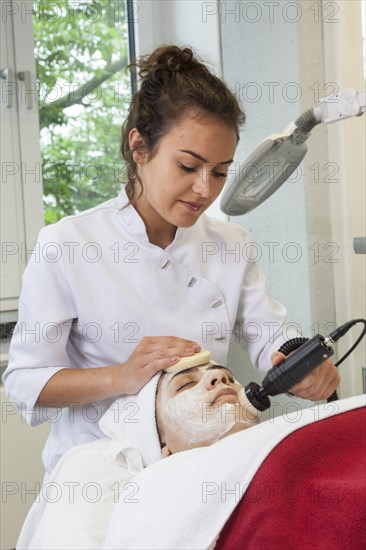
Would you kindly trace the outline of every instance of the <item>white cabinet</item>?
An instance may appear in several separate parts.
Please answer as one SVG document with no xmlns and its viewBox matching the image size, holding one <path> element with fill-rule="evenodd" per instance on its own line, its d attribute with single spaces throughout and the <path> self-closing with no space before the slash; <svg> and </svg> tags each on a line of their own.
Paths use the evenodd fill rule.
<svg viewBox="0 0 366 550">
<path fill-rule="evenodd" d="M 33 38 L 32 1 L 2 0 L 1 5 L 1 17 L 0 84 L 1 90 L 0 117 L 1 165 L 1 312 L 16 311 L 21 284 L 21 276 L 30 253 L 34 246 L 39 230 L 43 224 L 43 213 L 38 111 L 36 91 L 36 80 Z"/>
</svg>

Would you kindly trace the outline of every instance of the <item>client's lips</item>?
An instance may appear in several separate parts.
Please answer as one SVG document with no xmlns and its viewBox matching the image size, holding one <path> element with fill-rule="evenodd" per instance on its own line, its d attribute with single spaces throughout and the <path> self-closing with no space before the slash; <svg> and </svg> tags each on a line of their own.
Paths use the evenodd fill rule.
<svg viewBox="0 0 366 550">
<path fill-rule="evenodd" d="M 237 392 L 234 390 L 230 388 L 223 388 L 225 389 L 221 389 L 216 395 L 212 403 L 213 404 L 214 404 L 221 398 L 225 396 L 234 396 L 237 400 Z"/>
</svg>

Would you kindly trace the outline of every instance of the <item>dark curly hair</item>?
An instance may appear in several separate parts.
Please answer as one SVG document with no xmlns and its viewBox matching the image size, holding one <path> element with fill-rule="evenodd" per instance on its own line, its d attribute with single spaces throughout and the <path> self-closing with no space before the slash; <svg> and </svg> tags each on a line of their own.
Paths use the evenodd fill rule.
<svg viewBox="0 0 366 550">
<path fill-rule="evenodd" d="M 131 129 L 136 128 L 142 137 L 147 152 L 152 155 L 156 149 L 161 139 L 174 125 L 181 117 L 186 109 L 194 109 L 198 114 L 215 117 L 225 122 L 235 130 L 239 140 L 239 126 L 245 122 L 245 115 L 241 109 L 236 98 L 223 81 L 211 73 L 207 67 L 197 57 L 190 47 L 181 48 L 175 45 L 161 46 L 148 55 L 142 57 L 128 65 L 130 69 L 137 68 L 140 79 L 140 88 L 132 98 L 127 118 L 124 123 L 121 130 L 121 154 L 127 164 L 127 178 L 126 191 L 132 202 L 135 192 L 135 182 L 138 178 L 137 169 L 129 144 L 129 134 Z"/>
</svg>

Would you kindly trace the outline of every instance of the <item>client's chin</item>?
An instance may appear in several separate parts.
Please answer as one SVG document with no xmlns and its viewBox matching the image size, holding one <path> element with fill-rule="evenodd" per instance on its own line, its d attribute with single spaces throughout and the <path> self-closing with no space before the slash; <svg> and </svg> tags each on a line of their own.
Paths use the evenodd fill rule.
<svg viewBox="0 0 366 550">
<path fill-rule="evenodd" d="M 238 398 L 238 396 L 230 393 L 231 394 L 224 394 L 215 399 L 215 400 L 212 405 L 216 405 L 226 403 L 237 404 L 239 403 Z"/>
</svg>

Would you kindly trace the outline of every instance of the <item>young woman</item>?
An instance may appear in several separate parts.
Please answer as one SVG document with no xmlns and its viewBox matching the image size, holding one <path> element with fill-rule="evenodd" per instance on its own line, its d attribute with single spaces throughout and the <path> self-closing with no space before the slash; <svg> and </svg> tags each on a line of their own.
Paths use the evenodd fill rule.
<svg viewBox="0 0 366 550">
<path fill-rule="evenodd" d="M 49 473 L 67 448 L 102 436 L 97 422 L 117 395 L 137 393 L 155 373 L 200 349 L 201 345 L 210 350 L 215 361 L 226 365 L 230 335 L 234 336 L 249 353 L 254 366 L 266 370 L 282 356 L 273 354 L 290 335 L 284 329 L 286 309 L 268 296 L 263 274 L 250 256 L 250 239 L 242 227 L 207 217 L 204 212 L 221 193 L 239 138 L 239 128 L 245 118 L 234 96 L 223 82 L 195 57 L 191 49 L 168 46 L 159 48 L 139 61 L 140 89 L 134 96 L 122 132 L 122 154 L 128 165 L 128 181 L 118 197 L 78 215 L 69 217 L 42 230 L 34 253 L 24 275 L 18 322 L 11 345 L 9 363 L 4 379 L 8 395 L 16 402 L 31 425 L 51 419 L 52 429 L 43 454 L 44 465 Z M 326 399 L 339 383 L 337 370 L 328 360 L 291 391 L 308 399 Z M 242 253 L 240 260 L 231 252 L 238 247 Z"/>
</svg>

